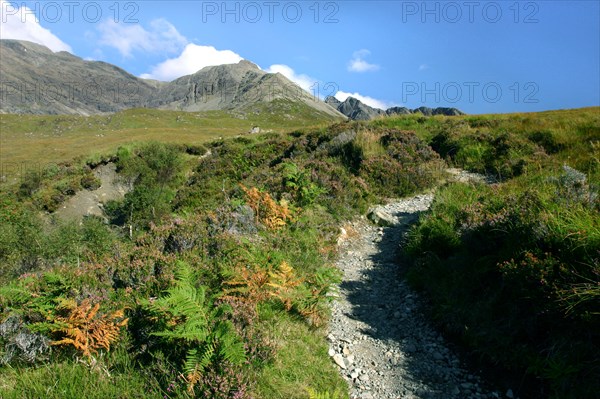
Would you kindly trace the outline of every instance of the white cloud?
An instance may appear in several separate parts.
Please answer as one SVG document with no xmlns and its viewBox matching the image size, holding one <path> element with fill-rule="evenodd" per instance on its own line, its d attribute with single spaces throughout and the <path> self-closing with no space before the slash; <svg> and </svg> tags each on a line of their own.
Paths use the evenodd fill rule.
<svg viewBox="0 0 600 399">
<path fill-rule="evenodd" d="M 335 98 L 343 102 L 349 97 L 353 97 L 359 100 L 365 104 L 374 108 L 378 108 L 384 110 L 390 107 L 394 106 L 394 104 L 388 103 L 384 101 L 373 98 L 368 96 L 364 96 L 358 93 L 350 93 L 342 91 L 338 91 L 335 95 Z"/>
<path fill-rule="evenodd" d="M 34 12 L 24 5 L 19 6 L 13 6 L 9 1 L 0 0 L 0 38 L 5 39 L 25 40 L 44 45 L 54 52 L 65 51 L 72 52 L 71 47 L 60 39 L 49 30 L 41 26 Z"/>
<path fill-rule="evenodd" d="M 366 49 L 362 49 L 353 53 L 353 57 L 350 61 L 348 65 L 348 70 L 352 72 L 360 72 L 358 73 L 376 71 L 380 69 L 379 65 L 371 64 L 363 59 L 369 55 L 370 55 L 370 51 Z"/>
<path fill-rule="evenodd" d="M 418 69 L 420 70 L 418 71 L 421 71 L 426 70 L 430 68 L 427 64 L 421 64 Z"/>
<path fill-rule="evenodd" d="M 101 35 L 99 44 L 115 48 L 125 57 L 130 57 L 134 51 L 142 51 L 150 53 L 175 53 L 179 51 L 188 44 L 188 40 L 182 35 L 177 30 L 172 24 L 164 19 L 156 19 L 151 22 L 148 30 L 138 24 L 119 24 L 112 20 L 107 20 L 98 25 L 98 29 Z"/>
<path fill-rule="evenodd" d="M 190 43 L 185 48 L 181 54 L 175 58 L 169 59 L 153 67 L 150 73 L 141 75 L 143 79 L 154 79 L 164 81 L 170 81 L 180 77 L 194 73 L 207 66 L 212 66 L 226 64 L 234 64 L 244 59 L 241 56 L 230 50 L 218 50 L 211 46 L 202 46 Z"/>
<path fill-rule="evenodd" d="M 274 64 L 269 67 L 265 72 L 272 73 L 280 73 L 284 76 L 290 80 L 295 83 L 307 92 L 312 93 L 313 87 L 318 80 L 312 78 L 304 74 L 299 74 L 295 72 L 292 68 L 286 65 L 282 64 Z"/>
</svg>

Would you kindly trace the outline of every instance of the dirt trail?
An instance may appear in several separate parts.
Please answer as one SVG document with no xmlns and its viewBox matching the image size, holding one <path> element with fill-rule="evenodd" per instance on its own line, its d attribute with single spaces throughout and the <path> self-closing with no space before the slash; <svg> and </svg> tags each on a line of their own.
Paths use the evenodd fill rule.
<svg viewBox="0 0 600 399">
<path fill-rule="evenodd" d="M 422 311 L 424 303 L 401 276 L 402 265 L 397 264 L 399 246 L 410 225 L 417 220 L 419 214 L 429 208 L 433 199 L 433 193 L 394 201 L 387 205 L 377 207 L 368 217 L 385 227 L 380 227 L 363 217 L 347 226 L 351 234 L 343 231 L 340 241 L 340 256 L 337 265 L 343 274 L 339 297 L 333 304 L 329 335 L 330 355 L 349 384 L 352 399 L 433 398 L 441 399 L 454 398 L 498 398 L 511 397 L 513 392 L 507 392 L 507 396 L 489 390 L 477 375 L 464 369 L 456 355 L 430 324 Z M 459 171 L 456 180 L 471 179 Z"/>
</svg>

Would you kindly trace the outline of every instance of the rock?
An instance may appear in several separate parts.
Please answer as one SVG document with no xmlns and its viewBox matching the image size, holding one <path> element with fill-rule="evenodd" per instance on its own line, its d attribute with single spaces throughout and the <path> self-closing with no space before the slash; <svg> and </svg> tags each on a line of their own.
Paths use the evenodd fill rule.
<svg viewBox="0 0 600 399">
<path fill-rule="evenodd" d="M 456 395 L 460 394 L 460 392 L 459 388 L 455 386 L 452 390 L 452 395 Z"/>
<path fill-rule="evenodd" d="M 434 115 L 457 116 L 464 115 L 466 114 L 456 108 L 440 107 L 438 107 L 434 109 L 432 111 L 433 116 Z"/>
<path fill-rule="evenodd" d="M 261 131 L 260 127 L 256 126 L 254 126 L 250 129 L 249 133 L 252 134 L 259 134 Z"/>
<path fill-rule="evenodd" d="M 443 354 L 442 356 L 439 352 L 435 352 L 433 355 L 433 358 L 438 361 L 440 361 L 444 359 Z"/>
<path fill-rule="evenodd" d="M 355 360 L 355 359 L 354 355 L 349 355 L 346 359 L 346 363 L 349 365 L 353 364 Z"/>
<path fill-rule="evenodd" d="M 337 109 L 338 107 L 341 103 L 338 99 L 333 96 L 327 96 L 324 101 L 331 106 Z"/>
<path fill-rule="evenodd" d="M 386 110 L 386 114 L 390 116 L 395 115 L 409 115 L 413 112 L 412 111 L 405 107 L 391 107 Z"/>
<path fill-rule="evenodd" d="M 330 357 L 333 357 L 335 354 L 336 353 L 334 349 L 333 348 L 329 348 L 328 353 Z"/>
<path fill-rule="evenodd" d="M 344 359 L 342 355 L 338 353 L 336 353 L 333 357 L 334 362 L 341 368 L 344 369 L 347 367 L 344 361 Z"/>
<path fill-rule="evenodd" d="M 340 227 L 340 231 L 338 236 L 337 243 L 338 246 L 342 244 L 348 237 L 347 230 L 342 227 Z"/>
<path fill-rule="evenodd" d="M 379 226 L 388 227 L 386 226 L 391 226 L 397 223 L 394 217 L 389 213 L 381 209 L 376 207 L 369 211 L 367 218 L 375 224 Z"/>
<path fill-rule="evenodd" d="M 369 120 L 382 115 L 392 116 L 395 115 L 407 115 L 420 113 L 426 116 L 439 115 L 453 116 L 465 114 L 463 112 L 455 108 L 439 107 L 434 109 L 427 107 L 422 107 L 412 110 L 405 107 L 391 107 L 386 110 L 370 107 L 354 97 L 349 97 L 343 102 L 332 96 L 327 96 L 325 102 L 346 116 L 353 120 Z"/>
<path fill-rule="evenodd" d="M 508 389 L 505 396 L 509 399 L 514 399 L 514 394 L 512 390 L 513 389 Z"/>
</svg>

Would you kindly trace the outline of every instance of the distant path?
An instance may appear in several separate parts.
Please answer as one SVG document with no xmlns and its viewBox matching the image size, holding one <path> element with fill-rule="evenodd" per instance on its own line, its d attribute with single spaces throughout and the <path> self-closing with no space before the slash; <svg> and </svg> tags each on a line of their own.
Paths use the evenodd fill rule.
<svg viewBox="0 0 600 399">
<path fill-rule="evenodd" d="M 400 267 L 396 257 L 402 237 L 411 223 L 417 220 L 419 213 L 428 209 L 433 199 L 432 193 L 399 200 L 384 206 L 377 207 L 377 212 L 393 224 L 388 227 L 378 227 L 364 218 L 349 224 L 340 241 L 340 255 L 337 265 L 343 273 L 339 299 L 334 302 L 328 338 L 330 345 L 329 355 L 338 366 L 343 377 L 349 382 L 351 399 L 432 398 L 440 399 L 457 398 L 499 398 L 505 396 L 487 391 L 478 377 L 462 368 L 457 356 L 449 349 L 444 340 L 432 327 L 421 311 L 422 303 L 418 296 L 399 275 Z"/>
</svg>

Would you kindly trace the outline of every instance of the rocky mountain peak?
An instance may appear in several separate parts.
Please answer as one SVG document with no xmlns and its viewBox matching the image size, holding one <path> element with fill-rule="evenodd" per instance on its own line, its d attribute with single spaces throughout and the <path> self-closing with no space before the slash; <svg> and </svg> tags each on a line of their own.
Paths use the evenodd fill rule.
<svg viewBox="0 0 600 399">
<path fill-rule="evenodd" d="M 238 63 L 205 67 L 193 74 L 181 77 L 170 82 L 161 82 L 139 78 L 113 65 L 103 62 L 85 60 L 66 52 L 55 53 L 43 46 L 29 42 L 13 40 L 0 40 L 0 68 L 2 72 L 0 112 L 5 113 L 62 114 L 79 114 L 86 115 L 118 111 L 130 108 L 144 107 L 188 111 L 231 110 L 243 110 L 258 104 L 270 103 L 275 100 L 283 100 L 293 103 L 302 103 L 328 118 L 344 118 L 337 110 L 306 92 L 283 75 L 267 73 L 248 60 L 242 60 Z"/>
<path fill-rule="evenodd" d="M 384 111 L 378 108 L 371 107 L 365 104 L 358 99 L 350 96 L 343 102 L 332 96 L 328 96 L 325 100 L 325 102 L 335 108 L 343 114 L 353 120 L 369 120 L 381 115 L 406 115 L 420 113 L 426 116 L 439 115 L 455 116 L 456 115 L 464 115 L 463 112 L 455 108 L 439 107 L 437 108 L 421 107 L 411 110 L 405 107 L 391 107 Z"/>
</svg>

